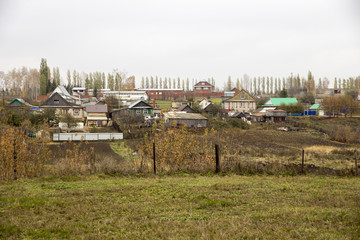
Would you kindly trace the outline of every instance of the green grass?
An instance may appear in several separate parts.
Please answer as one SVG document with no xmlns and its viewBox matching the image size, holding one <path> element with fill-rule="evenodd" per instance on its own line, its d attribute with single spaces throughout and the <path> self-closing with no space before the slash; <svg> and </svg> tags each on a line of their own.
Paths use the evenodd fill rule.
<svg viewBox="0 0 360 240">
<path fill-rule="evenodd" d="M 49 177 L 40 179 L 21 181 L 0 185 L 0 239 L 167 239 L 346 239 L 357 239 L 360 235 L 360 182 L 358 178 L 319 177 L 309 176 L 287 177 L 263 176 L 204 176 L 183 174 L 182 176 L 142 177 L 113 177 L 106 175 L 98 175 L 86 177 L 75 177 L 68 179 Z"/>
<path fill-rule="evenodd" d="M 111 142 L 110 145 L 111 149 L 117 154 L 121 156 L 124 160 L 134 161 L 135 159 L 134 155 L 133 154 L 134 151 L 127 145 L 126 141 L 119 141 L 115 142 Z"/>
</svg>

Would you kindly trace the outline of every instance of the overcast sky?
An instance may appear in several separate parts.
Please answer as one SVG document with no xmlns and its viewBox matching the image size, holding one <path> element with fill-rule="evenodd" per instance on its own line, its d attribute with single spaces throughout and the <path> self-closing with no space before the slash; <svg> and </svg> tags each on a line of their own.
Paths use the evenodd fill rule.
<svg viewBox="0 0 360 240">
<path fill-rule="evenodd" d="M 234 79 L 243 75 L 283 77 L 298 73 L 306 78 L 308 70 L 312 71 L 316 79 L 327 76 L 331 81 L 335 77 L 345 78 L 360 75 L 360 0 L 254 0 L 250 1 L 230 0 L 113 0 L 92 1 L 88 0 L 0 0 L 0 71 L 7 71 L 13 68 L 22 66 L 39 68 L 41 58 L 46 58 L 50 67 L 59 66 L 64 81 L 67 69 L 88 72 L 100 71 L 109 72 L 116 68 L 135 76 L 138 85 L 142 76 L 174 77 L 204 79 L 214 77 L 218 86 L 222 86 L 229 75 Z"/>
</svg>

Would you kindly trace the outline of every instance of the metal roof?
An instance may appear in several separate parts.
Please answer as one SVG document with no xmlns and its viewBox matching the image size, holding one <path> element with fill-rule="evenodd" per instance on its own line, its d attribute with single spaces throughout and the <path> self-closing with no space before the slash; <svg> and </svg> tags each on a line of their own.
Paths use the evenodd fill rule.
<svg viewBox="0 0 360 240">
<path fill-rule="evenodd" d="M 299 103 L 298 102 L 296 98 L 271 98 L 266 102 L 264 102 L 266 103 L 261 106 L 279 106 L 283 104 L 288 105 L 295 104 Z"/>
<path fill-rule="evenodd" d="M 207 120 L 207 118 L 198 113 L 183 113 L 170 112 L 163 114 L 169 119 L 180 119 L 197 120 Z"/>
<path fill-rule="evenodd" d="M 90 105 L 86 105 L 86 112 L 91 113 L 105 113 L 103 112 L 107 113 L 108 111 L 107 105 L 106 104 L 102 105 L 94 105 L 88 104 Z"/>
</svg>

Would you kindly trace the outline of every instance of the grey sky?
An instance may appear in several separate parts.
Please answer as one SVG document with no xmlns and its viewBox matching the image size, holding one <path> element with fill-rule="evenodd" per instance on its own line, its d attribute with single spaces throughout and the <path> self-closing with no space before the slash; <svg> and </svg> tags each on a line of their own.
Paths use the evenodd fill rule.
<svg viewBox="0 0 360 240">
<path fill-rule="evenodd" d="M 7 71 L 15 67 L 39 67 L 41 57 L 47 58 L 49 67 L 59 66 L 64 81 L 66 69 L 88 72 L 93 71 L 111 72 L 115 68 L 126 71 L 130 75 L 135 75 L 138 85 L 142 76 L 176 77 L 204 79 L 214 77 L 218 86 L 222 86 L 230 74 L 234 80 L 246 73 L 251 76 L 267 76 L 280 77 L 289 76 L 291 72 L 307 76 L 307 71 L 311 69 L 316 79 L 327 76 L 331 80 L 335 77 L 345 78 L 360 75 L 360 5 L 358 0 L 257 0 L 253 1 L 207 0 L 157 0 L 153 1 L 127 0 L 118 1 L 38 0 L 0 0 L 0 71 Z"/>
</svg>

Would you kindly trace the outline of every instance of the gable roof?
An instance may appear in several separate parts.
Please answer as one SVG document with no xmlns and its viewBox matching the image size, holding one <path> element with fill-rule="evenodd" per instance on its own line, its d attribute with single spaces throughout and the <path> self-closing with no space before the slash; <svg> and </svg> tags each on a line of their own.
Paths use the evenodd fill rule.
<svg viewBox="0 0 360 240">
<path fill-rule="evenodd" d="M 108 108 L 107 104 L 103 104 L 105 105 L 86 105 L 86 112 L 91 113 L 106 113 L 108 112 Z"/>
<path fill-rule="evenodd" d="M 70 103 L 63 98 L 58 92 L 54 92 L 41 106 L 42 107 L 81 107 L 75 104 Z"/>
<path fill-rule="evenodd" d="M 283 104 L 288 105 L 295 104 L 299 103 L 298 102 L 296 98 L 271 98 L 266 102 L 264 102 L 266 103 L 262 105 L 265 106 L 279 106 Z"/>
<path fill-rule="evenodd" d="M 14 106 L 24 106 L 24 105 L 29 107 L 33 107 L 34 106 L 28 103 L 24 100 L 21 98 L 17 98 L 15 99 L 7 105 Z"/>
<path fill-rule="evenodd" d="M 196 113 L 196 111 L 188 105 L 186 104 L 187 105 L 183 105 L 178 108 L 178 111 L 184 111 L 188 113 Z"/>
<path fill-rule="evenodd" d="M 71 96 L 64 86 L 59 85 L 59 86 L 56 87 L 50 96 L 50 98 L 53 94 L 58 93 L 61 95 L 69 97 Z"/>
<path fill-rule="evenodd" d="M 224 102 L 227 101 L 255 101 L 255 98 L 249 93 L 245 90 L 243 89 L 241 89 L 238 93 L 231 98 L 224 100 Z"/>
<path fill-rule="evenodd" d="M 203 80 L 204 81 L 201 81 L 195 84 L 194 87 L 205 87 L 214 86 L 208 82 Z"/>
<path fill-rule="evenodd" d="M 320 104 L 314 104 L 308 109 L 312 110 L 316 110 L 321 109 L 321 108 Z"/>
<path fill-rule="evenodd" d="M 152 109 L 153 107 L 142 100 L 141 99 L 136 101 L 135 101 L 130 104 L 128 108 L 130 109 L 139 107 L 144 108 L 150 108 Z"/>
</svg>

